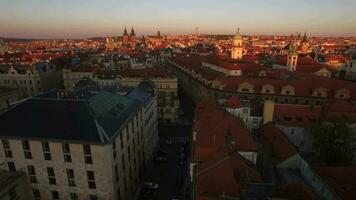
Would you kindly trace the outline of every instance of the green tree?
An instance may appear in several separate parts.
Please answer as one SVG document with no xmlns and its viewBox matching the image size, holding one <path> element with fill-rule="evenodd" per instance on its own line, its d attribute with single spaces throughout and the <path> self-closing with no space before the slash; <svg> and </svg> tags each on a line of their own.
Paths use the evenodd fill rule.
<svg viewBox="0 0 356 200">
<path fill-rule="evenodd" d="M 352 152 L 354 139 L 352 134 L 352 130 L 348 127 L 348 120 L 345 118 L 334 118 L 327 121 L 322 121 L 314 124 L 309 128 L 309 132 L 314 139 L 313 144 L 313 157 L 321 161 L 325 164 L 329 166 L 340 166 L 351 165 L 353 156 Z"/>
</svg>

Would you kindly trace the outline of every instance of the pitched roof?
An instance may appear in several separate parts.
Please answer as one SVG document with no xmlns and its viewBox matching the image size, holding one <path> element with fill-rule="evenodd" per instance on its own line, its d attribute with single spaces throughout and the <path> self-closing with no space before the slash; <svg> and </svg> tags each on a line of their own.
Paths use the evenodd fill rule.
<svg viewBox="0 0 356 200">
<path fill-rule="evenodd" d="M 111 138 L 121 127 L 125 122 L 140 106 L 140 102 L 125 96 L 117 95 L 103 91 L 87 99 L 68 99 L 46 98 L 32 98 L 25 101 L 6 112 L 0 115 L 0 135 L 6 137 L 41 139 L 54 139 L 61 140 L 80 141 L 96 143 L 107 143 Z"/>
<path fill-rule="evenodd" d="M 235 145 L 236 151 L 250 151 L 254 152 L 257 151 L 256 143 L 250 134 L 245 124 L 241 118 L 232 115 L 223 109 L 218 106 L 212 99 L 206 99 L 197 104 L 195 124 L 194 122 L 193 130 L 197 133 L 196 137 L 196 150 L 195 150 L 197 159 L 203 161 L 208 158 L 210 154 L 224 147 L 226 142 L 226 138 L 230 135 Z"/>
<path fill-rule="evenodd" d="M 356 168 L 355 166 L 351 166 L 349 167 L 315 167 L 314 170 L 332 189 L 341 199 L 346 200 L 351 200 L 355 199 L 356 195 Z"/>
<path fill-rule="evenodd" d="M 258 182 L 262 180 L 260 175 L 253 166 L 254 165 L 237 153 L 231 155 L 226 149 L 222 149 L 217 151 L 210 155 L 208 159 L 202 164 L 198 166 L 197 171 L 197 195 L 199 195 L 212 198 L 213 197 L 217 198 L 223 194 L 229 196 L 235 197 L 239 197 L 246 184 L 250 182 Z"/>
<path fill-rule="evenodd" d="M 237 97 L 233 95 L 234 96 L 232 96 L 229 98 L 228 99 L 226 102 L 226 107 L 229 108 L 239 108 L 241 106 L 241 102 L 240 101 Z"/>
<path fill-rule="evenodd" d="M 320 119 L 322 115 L 322 107 L 320 106 L 297 105 L 293 104 L 275 104 L 274 109 L 273 118 L 276 123 L 291 126 L 300 126 L 305 127 L 316 121 Z"/>
<path fill-rule="evenodd" d="M 289 141 L 280 129 L 271 122 L 266 124 L 262 127 L 260 132 L 261 136 L 261 142 L 264 152 L 269 156 L 271 163 L 275 166 L 297 154 L 297 152 L 293 145 L 289 143 Z"/>
</svg>

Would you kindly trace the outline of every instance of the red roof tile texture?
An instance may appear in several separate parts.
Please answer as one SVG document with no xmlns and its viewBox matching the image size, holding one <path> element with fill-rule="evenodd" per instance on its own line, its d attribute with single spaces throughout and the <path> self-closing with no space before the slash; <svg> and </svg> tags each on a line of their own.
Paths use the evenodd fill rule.
<svg viewBox="0 0 356 200">
<path fill-rule="evenodd" d="M 198 104 L 196 110 L 196 120 L 194 124 L 193 129 L 196 133 L 196 139 L 195 150 L 197 159 L 203 161 L 209 157 L 212 152 L 217 151 L 225 146 L 226 138 L 229 134 L 232 137 L 237 151 L 257 152 L 257 148 L 256 143 L 250 134 L 246 126 L 241 118 L 232 115 L 223 109 L 219 107 L 213 99 L 205 99 Z"/>
<path fill-rule="evenodd" d="M 262 127 L 260 132 L 261 136 L 261 142 L 263 149 L 264 152 L 268 155 L 273 166 L 276 166 L 281 163 L 297 154 L 297 152 L 293 145 L 289 143 L 288 139 L 283 133 L 280 129 L 271 122 L 266 124 Z"/>
<path fill-rule="evenodd" d="M 346 200 L 354 200 L 356 197 L 356 166 L 352 166 L 348 167 L 318 167 L 314 168 L 314 170 L 332 189 L 341 199 Z"/>
</svg>

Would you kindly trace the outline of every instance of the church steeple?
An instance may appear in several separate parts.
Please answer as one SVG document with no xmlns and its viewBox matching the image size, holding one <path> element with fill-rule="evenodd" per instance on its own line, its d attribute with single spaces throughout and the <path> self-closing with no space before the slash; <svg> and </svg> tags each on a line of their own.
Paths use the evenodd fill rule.
<svg viewBox="0 0 356 200">
<path fill-rule="evenodd" d="M 122 35 L 127 36 L 128 35 L 127 28 L 125 26 L 124 30 L 124 34 Z"/>
<path fill-rule="evenodd" d="M 130 36 L 135 36 L 134 28 L 132 26 Z"/>
<path fill-rule="evenodd" d="M 307 32 L 305 32 L 303 37 L 302 42 L 305 42 L 303 43 L 307 42 Z"/>
</svg>

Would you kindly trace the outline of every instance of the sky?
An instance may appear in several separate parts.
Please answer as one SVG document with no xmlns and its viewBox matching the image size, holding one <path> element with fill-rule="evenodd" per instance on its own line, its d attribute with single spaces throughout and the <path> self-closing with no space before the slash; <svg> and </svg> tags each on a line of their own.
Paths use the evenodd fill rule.
<svg viewBox="0 0 356 200">
<path fill-rule="evenodd" d="M 133 26 L 137 35 L 155 34 L 159 30 L 164 34 L 183 34 L 195 32 L 195 27 L 199 27 L 199 33 L 218 34 L 233 34 L 239 26 L 242 34 L 269 34 L 288 35 L 294 33 L 307 31 L 310 36 L 356 36 L 356 0 L 350 0 L 0 0 L 0 37 L 43 38 L 82 38 L 112 35 L 122 35 L 125 26 L 129 29 Z"/>
</svg>

